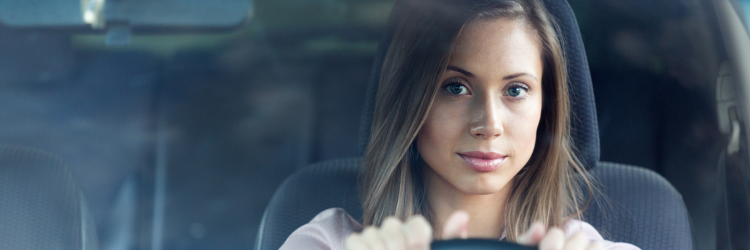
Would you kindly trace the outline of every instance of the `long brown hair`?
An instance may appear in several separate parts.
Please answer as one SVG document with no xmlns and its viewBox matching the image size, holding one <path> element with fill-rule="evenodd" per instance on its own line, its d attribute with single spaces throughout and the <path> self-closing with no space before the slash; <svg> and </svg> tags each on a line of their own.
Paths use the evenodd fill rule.
<svg viewBox="0 0 750 250">
<path fill-rule="evenodd" d="M 579 172 L 589 191 L 593 191 L 592 182 L 573 152 L 570 140 L 570 108 L 565 61 L 559 40 L 556 34 L 556 24 L 539 0 L 481 0 L 467 1 L 445 0 L 410 0 L 405 2 L 403 17 L 399 22 L 382 66 L 382 72 L 377 94 L 370 139 L 363 155 L 359 181 L 364 225 L 379 225 L 387 216 L 396 216 L 404 220 L 415 214 L 422 214 L 432 221 L 430 208 L 427 200 L 422 165 L 414 146 L 414 141 L 428 114 L 439 88 L 439 81 L 444 72 L 462 29 L 471 22 L 504 18 L 522 20 L 536 32 L 539 43 L 542 47 L 543 73 L 542 85 L 543 97 L 542 114 L 538 128 L 535 147 L 530 160 L 515 177 L 505 212 L 505 227 L 507 240 L 515 241 L 517 236 L 527 230 L 534 221 L 540 221 L 548 226 L 562 226 L 566 220 L 576 217 L 580 218 L 582 194 L 574 173 Z"/>
</svg>

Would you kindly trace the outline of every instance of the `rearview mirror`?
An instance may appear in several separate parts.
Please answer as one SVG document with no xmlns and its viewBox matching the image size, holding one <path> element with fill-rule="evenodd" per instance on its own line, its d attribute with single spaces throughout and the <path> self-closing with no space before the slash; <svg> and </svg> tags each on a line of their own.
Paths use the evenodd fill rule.
<svg viewBox="0 0 750 250">
<path fill-rule="evenodd" d="M 202 30 L 225 29 L 239 26 L 248 20 L 252 12 L 252 0 L 20 0 L 0 0 L 0 23 L 10 27 L 19 28 L 77 28 L 85 30 L 107 29 L 111 26 L 125 26 L 132 30 L 147 30 L 152 29 L 167 30 Z"/>
</svg>

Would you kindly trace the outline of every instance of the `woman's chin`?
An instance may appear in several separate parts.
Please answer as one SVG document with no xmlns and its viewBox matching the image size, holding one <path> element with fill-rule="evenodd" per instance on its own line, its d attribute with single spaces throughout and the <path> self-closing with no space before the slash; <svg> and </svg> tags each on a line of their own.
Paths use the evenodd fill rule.
<svg viewBox="0 0 750 250">
<path fill-rule="evenodd" d="M 489 195 L 494 194 L 500 191 L 498 188 L 498 190 L 490 189 L 469 189 L 471 190 L 463 191 L 466 195 Z"/>
<path fill-rule="evenodd" d="M 507 183 L 506 181 L 489 181 L 480 180 L 471 183 L 467 183 L 467 185 L 463 185 L 460 189 L 462 192 L 468 195 L 487 195 L 494 194 L 503 190 Z"/>
</svg>

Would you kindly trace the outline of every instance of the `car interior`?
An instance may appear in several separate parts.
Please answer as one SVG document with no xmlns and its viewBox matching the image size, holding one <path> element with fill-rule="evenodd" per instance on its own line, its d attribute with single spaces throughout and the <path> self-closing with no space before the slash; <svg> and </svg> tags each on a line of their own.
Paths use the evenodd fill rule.
<svg viewBox="0 0 750 250">
<path fill-rule="evenodd" d="M 326 208 L 343 207 L 355 218 L 361 215 L 356 188 L 356 166 L 367 138 L 376 86 L 387 40 L 402 0 L 264 0 L 106 1 L 0 0 L 0 249 L 277 249 L 292 231 Z M 573 138 L 591 173 L 597 176 L 611 202 L 590 207 L 584 217 L 609 239 L 634 243 L 643 249 L 746 249 L 750 234 L 747 144 L 745 90 L 748 54 L 744 46 L 749 26 L 750 0 L 544 0 L 562 27 L 574 100 Z"/>
</svg>

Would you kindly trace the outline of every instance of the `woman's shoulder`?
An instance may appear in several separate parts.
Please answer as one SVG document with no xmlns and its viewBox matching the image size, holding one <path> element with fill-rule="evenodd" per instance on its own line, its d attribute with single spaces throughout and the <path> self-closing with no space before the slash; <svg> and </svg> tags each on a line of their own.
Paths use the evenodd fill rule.
<svg viewBox="0 0 750 250">
<path fill-rule="evenodd" d="M 563 232 L 564 230 L 566 236 L 571 236 L 577 233 L 582 232 L 589 240 L 598 242 L 608 250 L 636 250 L 641 249 L 631 244 L 620 242 L 614 242 L 607 240 L 605 240 L 602 236 L 593 226 L 586 222 L 574 219 L 570 219 L 563 227 Z"/>
<path fill-rule="evenodd" d="M 281 247 L 281 250 L 290 249 L 332 249 L 344 249 L 343 244 L 345 238 L 352 232 L 357 232 L 362 230 L 362 225 L 353 218 L 344 210 L 340 208 L 331 208 L 323 211 L 316 215 L 310 222 L 295 230 L 287 239 Z"/>
</svg>

